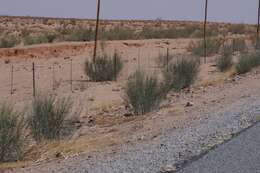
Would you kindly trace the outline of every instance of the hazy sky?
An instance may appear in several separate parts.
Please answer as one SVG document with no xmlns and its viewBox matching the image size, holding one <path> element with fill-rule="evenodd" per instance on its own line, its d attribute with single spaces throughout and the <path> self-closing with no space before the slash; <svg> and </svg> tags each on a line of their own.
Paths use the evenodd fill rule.
<svg viewBox="0 0 260 173">
<path fill-rule="evenodd" d="M 204 11 L 203 10 L 205 0 L 102 0 L 101 14 L 102 18 L 109 19 L 154 19 L 158 18 L 176 20 L 203 20 Z M 90 18 L 95 18 L 96 0 L 0 0 L 0 15 L 22 15 L 37 16 L 60 17 Z M 257 23 L 257 14 L 258 0 L 209 0 L 209 21 L 217 21 L 241 23 Z"/>
</svg>

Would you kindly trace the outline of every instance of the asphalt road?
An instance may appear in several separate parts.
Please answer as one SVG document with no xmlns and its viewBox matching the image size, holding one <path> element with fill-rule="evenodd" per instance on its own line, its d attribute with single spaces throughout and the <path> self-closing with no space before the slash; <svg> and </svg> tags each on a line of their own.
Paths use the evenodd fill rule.
<svg viewBox="0 0 260 173">
<path fill-rule="evenodd" d="M 198 160 L 193 162 L 178 172 L 181 173 L 260 173 L 260 122 L 253 127 L 241 133 L 241 134 L 230 141 L 211 151 Z"/>
</svg>

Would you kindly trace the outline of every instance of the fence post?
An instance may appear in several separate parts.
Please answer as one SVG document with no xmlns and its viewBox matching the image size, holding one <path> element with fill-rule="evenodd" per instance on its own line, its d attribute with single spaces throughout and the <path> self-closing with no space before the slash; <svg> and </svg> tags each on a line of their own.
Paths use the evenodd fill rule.
<svg viewBox="0 0 260 173">
<path fill-rule="evenodd" d="M 32 65 L 33 77 L 33 97 L 37 96 L 36 95 L 36 93 L 35 89 L 36 91 L 35 86 L 35 64 L 33 61 Z"/>
<path fill-rule="evenodd" d="M 53 63 L 52 71 L 52 75 L 53 77 L 52 76 L 53 82 L 53 92 L 55 89 L 55 63 Z"/>
<path fill-rule="evenodd" d="M 140 48 L 138 48 L 138 70 L 140 70 Z"/>
<path fill-rule="evenodd" d="M 72 65 L 72 58 L 70 61 L 70 82 L 71 88 L 71 92 L 73 92 L 73 78 L 72 74 L 73 76 Z"/>
<path fill-rule="evenodd" d="M 166 62 L 166 69 L 168 73 L 169 67 L 169 48 L 167 48 Z"/>
<path fill-rule="evenodd" d="M 205 12 L 204 27 L 204 63 L 208 62 L 207 61 L 207 45 L 206 34 L 207 20 L 208 6 L 208 0 L 206 0 L 205 5 Z"/>
<path fill-rule="evenodd" d="M 117 53 L 115 49 L 113 58 L 114 60 L 114 64 L 113 62 L 114 66 L 114 80 L 117 81 L 117 60 L 118 56 L 117 58 Z"/>
<path fill-rule="evenodd" d="M 13 76 L 14 68 L 12 63 L 11 70 L 11 95 L 13 95 Z"/>
</svg>

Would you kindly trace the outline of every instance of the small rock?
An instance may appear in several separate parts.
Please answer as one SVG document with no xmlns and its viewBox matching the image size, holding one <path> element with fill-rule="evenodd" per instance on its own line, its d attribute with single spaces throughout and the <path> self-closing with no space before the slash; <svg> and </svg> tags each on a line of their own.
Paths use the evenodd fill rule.
<svg viewBox="0 0 260 173">
<path fill-rule="evenodd" d="M 58 152 L 55 154 L 56 159 L 57 158 L 65 158 L 63 154 L 64 153 Z"/>
<path fill-rule="evenodd" d="M 9 64 L 11 62 L 9 61 L 11 60 L 8 59 L 4 60 L 5 65 L 6 64 Z"/>
<path fill-rule="evenodd" d="M 194 106 L 194 103 L 192 102 L 187 102 L 186 105 L 186 107 L 190 107 Z"/>
<path fill-rule="evenodd" d="M 161 169 L 160 173 L 173 173 L 177 171 L 177 170 L 176 166 L 172 165 L 165 165 L 167 166 L 162 166 Z"/>
</svg>

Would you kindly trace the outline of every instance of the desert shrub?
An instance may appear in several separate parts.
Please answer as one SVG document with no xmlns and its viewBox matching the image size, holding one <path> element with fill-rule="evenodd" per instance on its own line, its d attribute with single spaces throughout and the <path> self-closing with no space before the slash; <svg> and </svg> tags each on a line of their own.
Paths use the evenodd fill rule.
<svg viewBox="0 0 260 173">
<path fill-rule="evenodd" d="M 81 29 L 69 31 L 65 31 L 68 32 L 68 36 L 67 34 L 66 39 L 68 41 L 89 41 L 94 40 L 94 31 L 91 28 L 87 29 Z"/>
<path fill-rule="evenodd" d="M 112 55 L 114 56 L 110 56 L 106 54 L 102 54 L 102 55 L 96 57 L 95 61 L 89 61 L 87 60 L 85 64 L 85 72 L 88 77 L 93 81 L 99 82 L 106 81 L 110 81 L 115 80 L 122 69 L 123 67 L 123 63 L 122 59 L 118 53 L 116 52 Z"/>
<path fill-rule="evenodd" d="M 57 35 L 53 33 L 48 33 L 40 35 L 36 36 L 33 36 L 29 35 L 24 37 L 23 41 L 24 45 L 42 44 L 45 43 L 52 43 L 57 37 Z"/>
<path fill-rule="evenodd" d="M 106 40 L 121 40 L 136 39 L 136 37 L 135 30 L 123 28 L 116 27 L 108 30 L 103 29 L 100 33 L 100 35 L 101 39 Z"/>
<path fill-rule="evenodd" d="M 20 43 L 19 42 L 19 41 L 15 36 L 9 35 L 5 35 L 7 36 L 2 36 L 0 39 L 0 48 L 10 48 L 15 46 Z"/>
<path fill-rule="evenodd" d="M 128 104 L 133 110 L 136 116 L 137 115 L 142 115 L 149 112 L 153 110 L 159 105 L 165 94 L 161 86 L 158 81 L 157 77 L 153 76 L 147 76 L 141 71 L 136 71 L 133 75 L 129 77 L 126 87 L 126 96 L 127 96 L 126 100 Z"/>
<path fill-rule="evenodd" d="M 193 84 L 197 76 L 198 75 L 200 62 L 199 62 L 198 58 L 184 57 L 186 58 L 181 58 L 170 64 L 168 69 L 167 71 L 165 70 L 163 74 L 164 74 L 164 76 L 168 90 L 175 89 L 173 90 L 179 91 L 182 89 L 186 88 Z"/>
<path fill-rule="evenodd" d="M 247 49 L 246 42 L 244 38 L 234 38 L 232 41 L 232 48 L 234 52 L 236 51 L 243 52 L 247 51 Z"/>
<path fill-rule="evenodd" d="M 229 32 L 233 33 L 234 34 L 245 34 L 246 30 L 246 26 L 243 24 L 233 24 L 229 26 Z"/>
<path fill-rule="evenodd" d="M 208 56 L 213 55 L 218 53 L 222 43 L 220 39 L 214 38 L 210 38 L 206 40 L 207 46 L 207 54 Z M 192 54 L 198 56 L 204 56 L 204 42 L 205 41 L 201 40 L 197 42 L 190 42 L 189 47 L 188 49 L 191 50 Z"/>
<path fill-rule="evenodd" d="M 39 95 L 33 100 L 32 107 L 32 108 L 28 117 L 28 124 L 31 130 L 33 136 L 36 141 L 39 141 L 43 139 L 59 139 L 63 130 L 67 130 L 65 128 L 66 120 L 68 120 L 68 117 L 71 112 L 72 106 L 72 101 L 68 98 L 57 98 L 54 96 L 43 95 Z"/>
<path fill-rule="evenodd" d="M 221 72 L 222 70 L 222 72 L 227 70 L 231 68 L 233 64 L 232 50 L 230 46 L 224 46 L 223 50 L 220 57 L 217 61 L 217 67 Z"/>
<path fill-rule="evenodd" d="M 21 159 L 23 155 L 23 150 L 25 142 L 25 125 L 23 117 L 23 113 L 21 113 L 14 111 L 14 109 L 12 105 L 2 104 L 0 106 L 0 162 L 13 161 L 15 161 Z"/>
<path fill-rule="evenodd" d="M 236 66 L 237 73 L 239 74 L 243 74 L 249 72 L 251 69 L 260 65 L 260 52 L 256 52 L 252 53 L 249 53 L 241 55 L 241 56 Z"/>
</svg>

